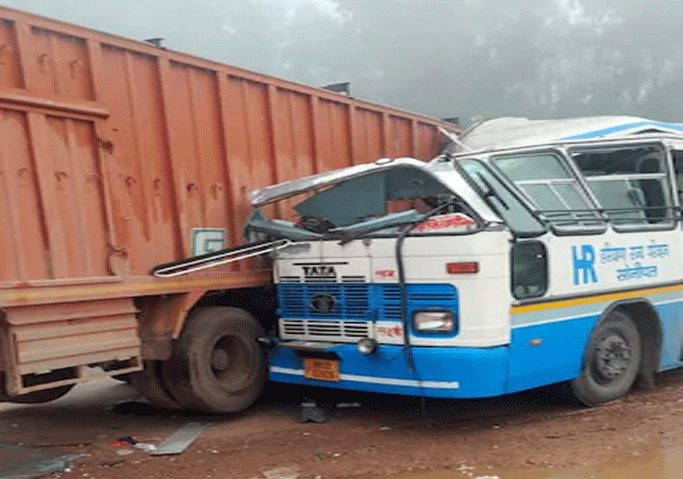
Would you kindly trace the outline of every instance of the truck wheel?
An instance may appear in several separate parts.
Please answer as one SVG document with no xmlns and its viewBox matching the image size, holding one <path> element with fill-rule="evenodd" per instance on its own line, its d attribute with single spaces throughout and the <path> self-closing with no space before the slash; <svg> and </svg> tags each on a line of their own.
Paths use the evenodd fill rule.
<svg viewBox="0 0 683 479">
<path fill-rule="evenodd" d="M 582 375 L 570 382 L 570 387 L 573 394 L 580 402 L 587 406 L 593 406 L 613 400 L 627 393 L 633 384 L 638 372 L 641 356 L 641 339 L 636 326 L 629 316 L 618 310 L 614 310 L 598 325 L 591 335 L 584 357 L 584 365 Z"/>
<path fill-rule="evenodd" d="M 130 384 L 131 383 L 130 372 L 125 374 L 111 376 L 113 380 L 114 379 L 121 382 Z"/>
<path fill-rule="evenodd" d="M 162 361 L 145 361 L 143 370 L 136 372 L 127 375 L 130 383 L 137 391 L 143 397 L 159 407 L 171 410 L 181 410 L 185 408 L 173 399 L 164 387 L 161 378 L 161 367 Z"/>
<path fill-rule="evenodd" d="M 50 389 L 37 391 L 17 396 L 9 396 L 6 400 L 11 403 L 24 404 L 35 404 L 46 403 L 60 398 L 68 393 L 74 386 L 73 384 Z"/>
<path fill-rule="evenodd" d="M 164 383 L 171 394 L 178 402 L 191 409 L 211 413 L 229 413 L 241 411 L 251 405 L 262 392 L 266 375 L 265 354 L 256 339 L 264 333 L 261 326 L 251 314 L 239 309 L 227 307 L 211 307 L 196 310 L 188 319 L 182 334 L 175 345 L 172 360 L 162 365 Z"/>
</svg>

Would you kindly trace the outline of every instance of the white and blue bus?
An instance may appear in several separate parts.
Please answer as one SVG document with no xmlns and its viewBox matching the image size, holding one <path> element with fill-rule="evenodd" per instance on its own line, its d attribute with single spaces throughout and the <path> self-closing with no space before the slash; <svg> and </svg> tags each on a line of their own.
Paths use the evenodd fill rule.
<svg viewBox="0 0 683 479">
<path fill-rule="evenodd" d="M 638 379 L 651 384 L 655 373 L 683 365 L 683 252 L 680 209 L 683 189 L 683 126 L 627 117 L 598 117 L 572 120 L 536 121 L 509 118 L 485 122 L 456 138 L 454 148 L 428 163 L 406 158 L 379 161 L 272 186 L 251 194 L 253 206 L 304 196 L 294 207 L 298 221 L 269 220 L 256 213 L 247 227 L 253 232 L 290 241 L 274 255 L 274 279 L 279 303 L 276 345 L 268 352 L 271 381 L 377 392 L 452 398 L 490 397 L 567 381 L 576 398 L 590 406 L 623 396 Z"/>
</svg>

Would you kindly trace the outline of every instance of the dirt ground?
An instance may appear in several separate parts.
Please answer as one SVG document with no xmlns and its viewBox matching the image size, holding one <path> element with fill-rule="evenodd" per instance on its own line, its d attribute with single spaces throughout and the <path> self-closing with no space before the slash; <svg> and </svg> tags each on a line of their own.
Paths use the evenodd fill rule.
<svg viewBox="0 0 683 479">
<path fill-rule="evenodd" d="M 83 455 L 69 472 L 54 474 L 50 478 L 126 479 L 151 478 L 201 479 L 205 478 L 246 479 L 267 477 L 271 470 L 282 467 L 299 473 L 299 479 L 387 477 L 417 471 L 453 471 L 453 477 L 462 477 L 470 466 L 482 471 L 530 470 L 567 470 L 645 455 L 654 447 L 678 444 L 683 435 L 683 371 L 658 375 L 656 389 L 631 392 L 627 397 L 599 408 L 589 409 L 569 405 L 555 388 L 481 401 L 426 400 L 427 417 L 422 415 L 419 399 L 273 386 L 257 405 L 245 413 L 232 417 L 179 415 L 156 411 L 142 411 L 149 414 L 126 414 L 106 408 L 115 402 L 136 397 L 134 392 L 124 384 L 112 382 L 83 385 L 55 403 L 36 406 L 0 405 L 0 442 L 45 447 Z M 122 456 L 109 444 L 121 436 L 133 436 L 142 442 L 156 443 L 190 420 L 210 423 L 202 435 L 183 455 L 155 457 L 139 450 Z M 328 423 L 301 423 L 300 402 L 303 397 L 315 398 L 328 415 Z M 337 402 L 360 401 L 360 408 L 337 408 Z"/>
</svg>

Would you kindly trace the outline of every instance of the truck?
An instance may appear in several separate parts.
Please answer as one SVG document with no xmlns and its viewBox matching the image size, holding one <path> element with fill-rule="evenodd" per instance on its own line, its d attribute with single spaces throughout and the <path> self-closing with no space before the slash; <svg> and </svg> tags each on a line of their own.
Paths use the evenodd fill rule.
<svg viewBox="0 0 683 479">
<path fill-rule="evenodd" d="M 683 190 L 683 125 L 633 117 L 607 116 L 556 120 L 503 118 L 486 121 L 453 138 L 453 144 L 429 163 L 410 158 L 387 159 L 281 183 L 252 192 L 250 199 L 256 209 L 286 201 L 296 213 L 296 221 L 270 220 L 266 211 L 253 215 L 247 226 L 253 236 L 289 242 L 272 254 L 278 305 L 278 333 L 269 352 L 270 378 L 275 382 L 427 397 L 458 398 L 493 397 L 553 384 L 590 407 L 625 395 L 634 384 L 653 385 L 655 373 L 683 366 L 683 237 L 681 233 Z"/>
<path fill-rule="evenodd" d="M 441 145 L 439 129 L 454 131 L 450 123 L 256 73 L 136 41 L 6 8 L 0 8 L 0 281 L 0 400 L 18 403 L 46 402 L 63 396 L 77 383 L 113 376 L 128 379 L 143 397 L 162 407 L 224 413 L 246 409 L 261 392 L 267 373 L 261 339 L 274 323 L 270 265 L 267 259 L 253 257 L 183 276 L 152 275 L 155 266 L 236 247 L 244 243 L 241 230 L 252 212 L 246 193 L 273 183 L 367 162 L 383 156 L 433 157 Z M 266 213 L 287 218 L 280 205 L 265 209 Z"/>
</svg>

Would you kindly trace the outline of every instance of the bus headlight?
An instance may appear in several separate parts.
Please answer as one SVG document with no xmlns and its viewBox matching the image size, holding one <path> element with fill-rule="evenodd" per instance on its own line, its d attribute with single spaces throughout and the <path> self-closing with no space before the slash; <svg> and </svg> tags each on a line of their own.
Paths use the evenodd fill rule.
<svg viewBox="0 0 683 479">
<path fill-rule="evenodd" d="M 370 338 L 363 338 L 357 343 L 357 347 L 360 353 L 367 355 L 372 354 L 375 350 L 377 346 L 377 342 Z"/>
<path fill-rule="evenodd" d="M 414 313 L 413 320 L 414 327 L 416 331 L 427 333 L 449 333 L 453 331 L 455 323 L 453 314 L 451 311 L 442 310 L 438 311 L 419 311 Z"/>
</svg>

